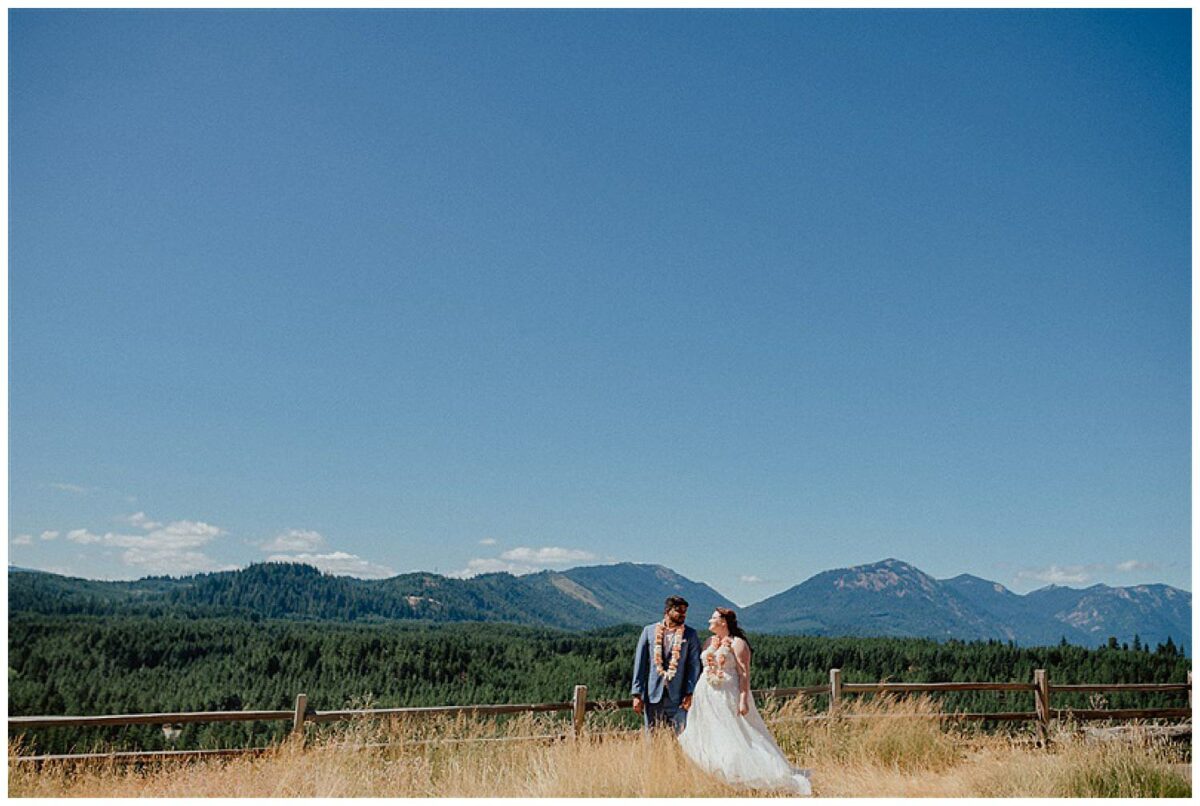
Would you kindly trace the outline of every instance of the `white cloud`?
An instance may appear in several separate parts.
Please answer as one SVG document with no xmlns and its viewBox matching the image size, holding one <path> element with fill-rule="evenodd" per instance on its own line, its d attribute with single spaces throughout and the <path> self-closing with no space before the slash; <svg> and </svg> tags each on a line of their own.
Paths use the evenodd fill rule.
<svg viewBox="0 0 1200 806">
<path fill-rule="evenodd" d="M 150 520 L 144 513 L 140 511 L 127 517 L 125 521 L 130 524 L 148 530 L 160 528 L 163 524 Z"/>
<path fill-rule="evenodd" d="M 200 551 L 139 547 L 128 548 L 122 555 L 122 561 L 127 565 L 135 567 L 148 574 L 179 576 L 198 573 L 228 570 L 236 570 L 237 565 L 221 565 Z"/>
<path fill-rule="evenodd" d="M 1159 569 L 1158 564 L 1130 559 L 1116 564 L 1096 563 L 1081 565 L 1052 565 L 1042 568 L 1028 568 L 1017 571 L 1015 581 L 1028 581 L 1059 585 L 1083 585 L 1092 583 L 1102 576 L 1116 572 L 1126 573 Z"/>
<path fill-rule="evenodd" d="M 1093 578 L 1093 572 L 1099 570 L 1099 566 L 1083 566 L 1079 565 L 1063 566 L 1052 565 L 1047 568 L 1035 569 L 1025 569 L 1018 571 L 1016 576 L 1018 580 L 1027 580 L 1057 585 L 1082 584 L 1090 582 Z"/>
<path fill-rule="evenodd" d="M 484 538 L 479 541 L 479 545 L 494 545 L 498 542 L 493 538 Z"/>
<path fill-rule="evenodd" d="M 495 558 L 474 558 L 469 560 L 466 569 L 450 572 L 447 576 L 463 578 L 469 578 L 480 574 L 505 572 L 517 575 L 525 574 L 540 570 L 525 565 L 509 562 Z"/>
<path fill-rule="evenodd" d="M 61 491 L 77 494 L 86 494 L 92 492 L 92 488 L 90 488 L 79 485 L 64 483 L 52 483 L 48 486 Z"/>
<path fill-rule="evenodd" d="M 68 541 L 83 545 L 97 544 L 125 549 L 121 556 L 122 562 L 145 573 L 181 575 L 208 571 L 227 570 L 235 567 L 218 563 L 199 550 L 224 533 L 220 528 L 200 521 L 174 521 L 165 525 L 145 519 L 144 513 L 137 513 L 128 519 L 150 530 L 145 534 L 127 534 L 110 532 L 100 535 L 85 529 L 70 530 L 65 537 Z"/>
<path fill-rule="evenodd" d="M 325 545 L 326 540 L 320 533 L 312 530 L 288 529 L 262 545 L 264 552 L 274 552 L 267 557 L 267 561 L 301 563 L 312 565 L 325 573 L 362 578 L 384 578 L 395 576 L 396 572 L 389 567 L 373 563 L 357 555 L 338 550 L 316 553 L 317 549 Z"/>
<path fill-rule="evenodd" d="M 550 568 L 563 567 L 574 563 L 597 560 L 597 556 L 590 551 L 551 546 L 538 548 L 518 547 L 502 552 L 498 558 L 476 558 L 469 560 L 466 568 L 451 573 L 450 576 L 461 577 L 470 577 L 485 573 L 507 572 L 516 575 L 532 573 Z"/>
<path fill-rule="evenodd" d="M 137 548 L 147 550 L 177 550 L 204 546 L 223 533 L 218 527 L 197 521 L 173 521 L 165 526 L 159 525 L 146 535 L 131 535 L 106 533 L 101 540 L 107 544 L 127 548 Z"/>
<path fill-rule="evenodd" d="M 75 529 L 67 532 L 66 539 L 69 541 L 84 545 L 103 542 L 104 538 L 98 535 L 92 533 L 85 529 Z"/>
<path fill-rule="evenodd" d="M 324 572 L 336 575 L 363 578 L 385 578 L 397 575 L 395 571 L 387 567 L 371 563 L 356 555 L 340 551 L 335 551 L 330 553 L 322 554 L 303 553 L 291 555 L 283 554 L 273 554 L 266 559 L 272 562 L 285 562 L 309 564 Z"/>
<path fill-rule="evenodd" d="M 562 565 L 573 562 L 596 560 L 596 555 L 587 551 L 550 546 L 540 548 L 518 547 L 504 552 L 500 555 L 501 559 L 531 565 L 549 566 Z"/>
<path fill-rule="evenodd" d="M 12 544 L 17 545 L 30 545 L 32 542 L 32 536 L 29 534 L 18 534 L 12 537 Z"/>
<path fill-rule="evenodd" d="M 743 583 L 750 584 L 762 583 L 763 581 L 761 578 L 755 575 L 743 575 L 739 577 L 739 581 Z"/>
<path fill-rule="evenodd" d="M 56 531 L 48 531 L 43 531 L 40 535 L 40 539 L 44 541 L 50 541 L 54 540 L 60 536 L 60 532 Z"/>
<path fill-rule="evenodd" d="M 316 531 L 291 529 L 278 535 L 263 545 L 262 550 L 269 552 L 310 552 L 322 545 L 324 541 L 323 536 Z"/>
</svg>

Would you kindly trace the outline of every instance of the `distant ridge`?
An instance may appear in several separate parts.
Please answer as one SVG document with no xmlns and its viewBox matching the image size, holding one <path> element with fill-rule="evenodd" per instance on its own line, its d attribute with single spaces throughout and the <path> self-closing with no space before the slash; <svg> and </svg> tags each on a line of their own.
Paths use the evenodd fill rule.
<svg viewBox="0 0 1200 806">
<path fill-rule="evenodd" d="M 1144 585 L 1120 588 L 1097 584 L 1084 590 L 1052 586 L 1019 596 L 997 583 L 966 574 L 939 581 L 900 559 L 890 558 L 880 562 L 820 573 L 800 584 L 745 609 L 741 615 L 744 622 L 763 632 L 783 634 L 914 636 L 943 639 L 1012 641 L 1022 645 L 1054 645 L 1064 638 L 1070 643 L 1094 647 L 1106 643 L 1109 635 L 1129 644 L 1136 635 L 1143 644 L 1153 645 L 1170 639 L 1191 649 L 1191 593 L 1165 585 Z"/>
<path fill-rule="evenodd" d="M 500 572 L 462 579 L 420 572 L 379 580 L 332 576 L 306 565 L 264 562 L 244 569 L 176 578 L 151 577 L 131 582 L 95 581 L 9 567 L 9 616 L 25 613 L 110 615 L 136 613 L 355 621 L 360 620 L 493 621 L 575 630 L 648 623 L 661 617 L 663 599 L 680 594 L 690 602 L 689 623 L 702 630 L 713 607 L 734 607 L 748 631 L 782 634 L 919 637 L 966 640 L 1001 640 L 1029 646 L 1067 642 L 1087 646 L 1103 645 L 1113 635 L 1119 642 L 1151 646 L 1171 640 L 1191 652 L 1191 593 L 1162 584 L 1116 587 L 1097 585 L 1084 589 L 1049 586 L 1021 596 L 994 582 L 966 574 L 939 581 L 902 560 L 891 558 L 879 562 L 824 572 L 750 607 L 739 608 L 709 585 L 689 579 L 662 565 L 626 563 L 583 567 L 518 576 Z"/>
<path fill-rule="evenodd" d="M 418 572 L 375 581 L 328 575 L 306 564 L 258 563 L 243 569 L 172 578 L 156 577 L 117 582 L 76 579 L 48 573 L 9 569 L 9 614 L 26 612 L 56 614 L 184 613 L 195 616 L 348 620 L 492 621 L 578 630 L 632 623 L 648 623 L 662 617 L 663 601 L 672 594 L 686 597 L 702 625 L 713 607 L 734 604 L 706 585 L 688 579 L 663 566 L 626 563 L 517 576 L 496 572 L 465 579 Z"/>
</svg>

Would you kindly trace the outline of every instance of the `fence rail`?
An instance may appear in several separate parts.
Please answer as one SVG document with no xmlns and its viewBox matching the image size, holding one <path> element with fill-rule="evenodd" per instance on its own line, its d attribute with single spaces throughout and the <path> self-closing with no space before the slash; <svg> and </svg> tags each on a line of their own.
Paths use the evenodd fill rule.
<svg viewBox="0 0 1200 806">
<path fill-rule="evenodd" d="M 1111 683 L 1051 684 L 1045 670 L 1035 670 L 1033 682 L 843 683 L 840 669 L 831 669 L 829 684 L 789 688 L 755 689 L 754 697 L 784 699 L 800 696 L 829 696 L 828 714 L 800 719 L 846 718 L 838 712 L 845 694 L 927 693 L 976 691 L 1033 693 L 1035 710 L 986 713 L 942 713 L 928 717 L 946 720 L 1001 721 L 1034 721 L 1045 738 L 1051 720 L 1074 720 L 1191 719 L 1191 671 L 1185 683 Z M 545 712 L 572 712 L 572 725 L 570 734 L 529 738 L 552 739 L 579 738 L 584 732 L 587 711 L 611 711 L 632 707 L 632 700 L 587 700 L 587 686 L 576 685 L 571 702 L 351 709 L 321 711 L 309 709 L 305 693 L 297 696 L 294 710 L 190 712 L 85 716 L 19 716 L 7 718 L 9 733 L 34 728 L 264 721 L 292 721 L 294 733 L 303 736 L 306 723 L 327 723 L 354 719 L 411 716 L 481 716 Z M 1101 693 L 1105 692 L 1187 693 L 1187 708 L 1096 709 L 1050 708 L 1053 693 Z M 174 750 L 9 757 L 10 762 L 78 761 L 95 759 L 140 760 L 163 758 L 225 756 L 262 752 L 268 748 L 255 747 L 223 750 Z"/>
<path fill-rule="evenodd" d="M 841 693 L 906 693 L 929 692 L 983 691 L 1035 691 L 1034 683 L 985 683 L 963 682 L 949 682 L 945 683 L 842 683 Z M 828 693 L 829 687 L 824 685 L 823 690 Z"/>
</svg>

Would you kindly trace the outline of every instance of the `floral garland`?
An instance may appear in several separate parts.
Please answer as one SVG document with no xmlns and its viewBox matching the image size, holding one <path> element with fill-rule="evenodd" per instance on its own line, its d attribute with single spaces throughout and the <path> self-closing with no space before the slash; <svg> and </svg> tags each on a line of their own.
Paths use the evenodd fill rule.
<svg viewBox="0 0 1200 806">
<path fill-rule="evenodd" d="M 675 637 L 668 666 L 665 671 L 663 664 L 663 644 L 666 630 L 664 622 L 656 624 L 655 635 L 654 663 L 658 674 L 666 680 L 671 681 L 676 675 L 681 654 L 683 639 L 683 626 L 681 625 L 672 631 Z"/>
<path fill-rule="evenodd" d="M 714 686 L 718 686 L 728 677 L 722 669 L 726 661 L 727 653 L 720 652 L 722 648 L 729 648 L 733 645 L 730 637 L 720 638 L 714 635 L 710 645 L 710 651 L 704 654 L 705 675 L 709 683 Z"/>
</svg>

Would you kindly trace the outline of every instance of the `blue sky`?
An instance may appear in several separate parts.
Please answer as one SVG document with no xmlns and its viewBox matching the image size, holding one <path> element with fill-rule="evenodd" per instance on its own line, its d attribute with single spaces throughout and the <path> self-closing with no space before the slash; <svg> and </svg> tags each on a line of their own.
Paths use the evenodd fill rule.
<svg viewBox="0 0 1200 806">
<path fill-rule="evenodd" d="M 1163 582 L 1190 589 L 1190 11 L 471 11 L 15 11 L 10 11 L 9 563 L 93 577 L 124 578 L 235 567 L 269 558 L 305 558 L 329 570 L 373 577 L 423 569 L 455 574 L 627 561 L 662 563 L 749 604 L 827 569 L 898 556 L 939 577 L 973 572 L 1023 592 L 1047 584 Z"/>
</svg>

